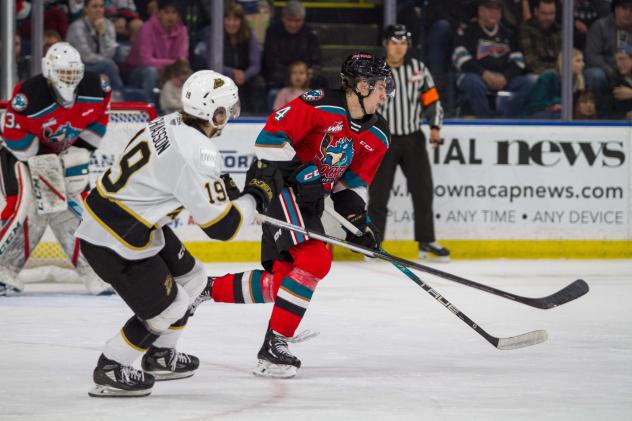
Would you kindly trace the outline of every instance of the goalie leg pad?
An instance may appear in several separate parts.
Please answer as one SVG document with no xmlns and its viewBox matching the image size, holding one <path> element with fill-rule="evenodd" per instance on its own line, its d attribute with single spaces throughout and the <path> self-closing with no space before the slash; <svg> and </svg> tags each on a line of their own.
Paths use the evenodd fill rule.
<svg viewBox="0 0 632 421">
<path fill-rule="evenodd" d="M 79 222 L 72 212 L 68 210 L 49 215 L 50 226 L 62 249 L 76 269 L 87 290 L 94 295 L 101 295 L 112 294 L 113 290 L 110 285 L 106 283 L 97 275 L 83 256 L 80 251 L 79 240 L 75 237 L 74 233 L 78 226 Z"/>
<path fill-rule="evenodd" d="M 62 166 L 59 157 L 54 154 L 46 154 L 32 157 L 28 159 L 28 163 L 30 171 L 37 212 L 42 215 L 59 212 L 67 209 L 67 196 Z"/>
<path fill-rule="evenodd" d="M 31 252 L 36 246 L 44 234 L 47 223 L 46 218 L 39 215 L 35 210 L 33 193 L 29 171 L 25 163 L 17 162 L 15 166 L 15 172 L 18 185 L 18 193 L 14 212 L 7 220 L 0 230 L 0 282 L 7 284 L 13 289 L 20 291 L 24 288 L 22 284 L 17 277 L 25 264 Z"/>
</svg>

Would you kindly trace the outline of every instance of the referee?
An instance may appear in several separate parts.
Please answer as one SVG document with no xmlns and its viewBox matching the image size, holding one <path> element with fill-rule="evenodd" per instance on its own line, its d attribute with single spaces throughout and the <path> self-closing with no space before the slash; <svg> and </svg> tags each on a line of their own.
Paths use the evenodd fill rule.
<svg viewBox="0 0 632 421">
<path fill-rule="evenodd" d="M 392 70 L 396 89 L 396 94 L 381 105 L 379 112 L 387 119 L 392 136 L 390 146 L 377 172 L 369 190 L 369 214 L 381 232 L 385 232 L 387 205 L 397 166 L 400 165 L 407 180 L 408 189 L 412 197 L 415 219 L 414 223 L 415 239 L 419 244 L 419 258 L 449 261 L 450 251 L 435 241 L 433 213 L 433 184 L 430 164 L 426 148 L 424 135 L 421 130 L 422 114 L 428 119 L 430 126 L 430 142 L 435 149 L 441 142 L 440 133 L 443 117 L 443 110 L 431 75 L 427 67 L 417 59 L 406 56 L 411 36 L 403 24 L 389 25 L 385 30 L 383 44 L 386 50 L 386 61 Z"/>
</svg>

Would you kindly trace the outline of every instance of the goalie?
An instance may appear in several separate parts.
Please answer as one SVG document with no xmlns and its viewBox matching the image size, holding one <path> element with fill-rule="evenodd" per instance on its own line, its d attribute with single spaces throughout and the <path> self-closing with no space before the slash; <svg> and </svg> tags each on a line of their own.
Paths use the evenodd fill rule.
<svg viewBox="0 0 632 421">
<path fill-rule="evenodd" d="M 49 225 L 55 236 L 90 293 L 95 294 L 109 293 L 113 290 L 95 274 L 81 254 L 74 233 L 79 223 L 76 209 L 89 185 L 88 167 L 92 151 L 96 149 L 106 130 L 111 92 L 108 82 L 95 73 L 85 72 L 78 52 L 68 43 L 60 42 L 53 45 L 42 60 L 42 73 L 16 85 L 13 95 L 1 122 L 3 144 L 0 148 L 1 186 L 6 205 L 1 213 L 0 244 L 0 295 L 6 295 L 9 291 L 20 292 L 23 286 L 17 277 Z"/>
</svg>

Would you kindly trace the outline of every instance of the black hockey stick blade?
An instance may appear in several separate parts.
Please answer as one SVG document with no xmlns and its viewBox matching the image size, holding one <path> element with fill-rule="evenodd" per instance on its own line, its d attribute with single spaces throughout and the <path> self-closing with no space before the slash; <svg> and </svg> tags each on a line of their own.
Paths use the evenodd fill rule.
<svg viewBox="0 0 632 421">
<path fill-rule="evenodd" d="M 538 298 L 533 298 L 519 297 L 528 305 L 542 309 L 550 309 L 574 300 L 586 294 L 590 290 L 588 285 L 583 279 L 578 279 L 557 292 L 546 297 Z M 513 297 L 507 297 L 511 299 Z"/>
</svg>

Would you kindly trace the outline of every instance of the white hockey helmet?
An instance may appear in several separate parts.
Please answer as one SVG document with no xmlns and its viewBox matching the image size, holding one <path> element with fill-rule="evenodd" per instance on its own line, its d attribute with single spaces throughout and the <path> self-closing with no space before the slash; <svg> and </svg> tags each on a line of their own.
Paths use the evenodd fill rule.
<svg viewBox="0 0 632 421">
<path fill-rule="evenodd" d="M 79 52 L 67 42 L 57 42 L 50 47 L 46 54 L 42 59 L 42 74 L 46 77 L 53 87 L 56 93 L 63 103 L 62 105 L 66 105 L 74 103 L 76 90 L 84 75 L 84 65 L 81 59 Z"/>
<path fill-rule="evenodd" d="M 230 118 L 238 118 L 240 111 L 240 104 L 238 94 L 238 89 L 233 80 L 226 76 L 211 70 L 202 70 L 194 73 L 184 82 L 181 97 L 183 111 L 192 116 L 209 121 L 212 127 L 221 130 L 228 122 Z"/>
</svg>

